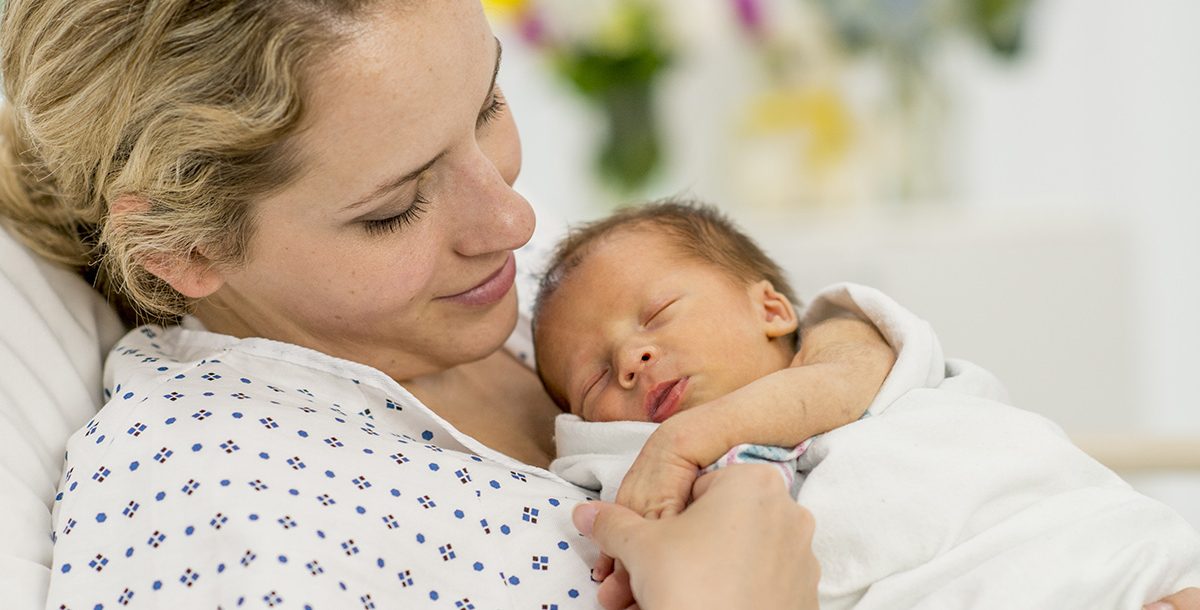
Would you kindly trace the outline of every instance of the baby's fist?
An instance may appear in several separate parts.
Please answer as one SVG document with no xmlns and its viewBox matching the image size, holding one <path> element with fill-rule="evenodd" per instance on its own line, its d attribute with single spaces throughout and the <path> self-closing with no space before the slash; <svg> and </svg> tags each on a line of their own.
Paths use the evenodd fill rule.
<svg viewBox="0 0 1200 610">
<path fill-rule="evenodd" d="M 693 484 L 698 476 L 701 466 L 685 455 L 681 449 L 680 436 L 668 420 L 651 435 L 622 481 L 616 497 L 616 501 L 645 517 L 655 519 L 680 513 L 689 503 Z"/>
</svg>

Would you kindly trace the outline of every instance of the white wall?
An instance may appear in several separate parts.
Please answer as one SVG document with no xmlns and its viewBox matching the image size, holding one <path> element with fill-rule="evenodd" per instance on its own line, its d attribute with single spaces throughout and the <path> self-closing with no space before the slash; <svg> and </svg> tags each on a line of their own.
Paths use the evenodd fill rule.
<svg viewBox="0 0 1200 610">
<path fill-rule="evenodd" d="M 1200 433 L 1200 400 L 1191 381 L 1200 367 L 1200 241 L 1200 42 L 1193 27 L 1200 22 L 1200 4 L 1190 0 L 1043 0 L 1028 64 L 1015 70 L 981 69 L 980 62 L 960 70 L 966 157 L 963 200 L 977 206 L 1051 205 L 1117 210 L 1128 218 L 1135 245 L 1133 285 L 1126 287 L 1137 294 L 1136 372 L 1139 422 L 1160 431 Z"/>
</svg>

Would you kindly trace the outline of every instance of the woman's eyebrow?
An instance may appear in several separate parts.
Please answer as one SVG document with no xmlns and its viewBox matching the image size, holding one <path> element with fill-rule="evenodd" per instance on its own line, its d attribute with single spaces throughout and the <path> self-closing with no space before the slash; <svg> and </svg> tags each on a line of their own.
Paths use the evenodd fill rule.
<svg viewBox="0 0 1200 610">
<path fill-rule="evenodd" d="M 344 207 L 342 211 L 351 211 L 375 200 L 387 193 L 398 189 L 417 178 L 435 164 L 445 155 L 445 151 L 443 151 L 413 171 L 380 185 L 369 194 Z M 490 104 L 501 64 L 502 52 L 502 46 L 498 38 L 494 37 L 496 50 L 496 57 L 491 79 L 485 94 L 481 108 L 486 109 Z"/>
<path fill-rule="evenodd" d="M 362 206 L 375 200 L 387 193 L 398 189 L 408 183 L 413 181 L 435 164 L 446 154 L 443 151 L 418 168 L 404 175 L 379 186 L 371 193 L 364 197 L 344 207 L 342 211 L 349 211 Z"/>
</svg>

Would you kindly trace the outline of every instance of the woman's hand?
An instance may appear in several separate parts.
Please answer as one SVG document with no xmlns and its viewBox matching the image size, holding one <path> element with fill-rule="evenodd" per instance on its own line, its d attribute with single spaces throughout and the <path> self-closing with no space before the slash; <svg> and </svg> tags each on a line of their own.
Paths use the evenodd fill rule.
<svg viewBox="0 0 1200 610">
<path fill-rule="evenodd" d="M 1144 610 L 1200 610 L 1200 588 L 1192 587 L 1183 590 L 1177 593 L 1155 603 L 1146 605 Z"/>
<path fill-rule="evenodd" d="M 651 521 L 623 506 L 594 502 L 579 505 L 573 514 L 577 529 L 598 543 L 602 551 L 620 561 L 622 567 L 601 586 L 600 603 L 608 610 L 638 607 L 647 610 L 681 607 L 700 609 L 742 607 L 788 608 L 799 610 L 816 609 L 819 566 L 811 550 L 814 523 L 811 514 L 789 496 L 774 468 L 763 465 L 734 465 L 700 477 L 692 491 L 695 502 L 680 514 Z"/>
</svg>

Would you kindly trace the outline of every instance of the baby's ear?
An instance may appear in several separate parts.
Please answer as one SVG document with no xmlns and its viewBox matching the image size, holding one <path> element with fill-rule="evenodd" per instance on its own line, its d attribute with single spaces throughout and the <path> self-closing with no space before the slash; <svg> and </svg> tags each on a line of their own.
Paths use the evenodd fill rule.
<svg viewBox="0 0 1200 610">
<path fill-rule="evenodd" d="M 760 314 L 766 336 L 771 339 L 787 336 L 796 331 L 798 327 L 798 320 L 794 307 L 787 297 L 776 290 L 770 281 L 762 280 L 751 285 L 750 294 L 753 304 Z"/>
<path fill-rule="evenodd" d="M 163 280 L 178 292 L 188 298 L 201 298 L 206 297 L 217 291 L 224 284 L 224 279 L 211 263 L 197 250 L 186 255 L 164 252 L 148 252 L 141 255 L 137 261 L 145 270 Z M 119 227 L 122 217 L 128 214 L 143 213 L 149 208 L 149 202 L 143 197 L 135 195 L 122 195 L 110 203 L 109 212 L 113 222 Z"/>
</svg>

